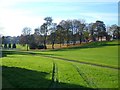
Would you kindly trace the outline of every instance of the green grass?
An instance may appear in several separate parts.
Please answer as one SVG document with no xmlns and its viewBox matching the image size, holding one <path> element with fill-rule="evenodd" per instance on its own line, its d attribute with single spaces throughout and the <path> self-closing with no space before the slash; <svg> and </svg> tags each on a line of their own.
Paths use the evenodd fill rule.
<svg viewBox="0 0 120 90">
<path fill-rule="evenodd" d="M 58 78 L 59 82 L 73 84 L 78 85 L 73 88 L 79 88 L 83 86 L 86 87 L 88 87 L 84 81 L 79 75 L 77 71 L 73 66 L 71 63 L 64 61 L 60 61 L 56 60 L 55 62 L 56 62 L 58 69 Z M 72 87 L 70 85 L 66 86 L 65 86 L 61 84 L 57 85 L 60 87 Z"/>
<path fill-rule="evenodd" d="M 7 79 L 13 87 L 18 88 L 16 87 L 21 88 L 21 87 L 24 88 L 30 88 L 35 87 L 33 88 L 38 87 L 38 88 L 41 87 L 48 87 L 51 82 L 50 81 L 52 77 L 51 78 L 52 70 L 52 63 L 51 59 L 49 60 L 48 60 L 45 58 L 37 56 L 25 55 L 8 55 L 8 56 L 3 58 L 2 60 L 3 72 L 3 77 Z"/>
<path fill-rule="evenodd" d="M 112 41 L 114 42 L 103 42 L 101 45 L 101 42 L 93 43 L 91 43 L 85 46 L 81 47 L 66 49 L 51 51 L 43 52 L 41 53 L 47 54 L 45 53 L 49 54 L 53 54 L 56 57 L 60 57 L 74 60 L 79 61 L 89 62 L 99 64 L 111 66 L 116 67 L 118 67 L 118 42 L 116 41 Z"/>
<path fill-rule="evenodd" d="M 118 70 L 116 69 L 101 67 L 73 62 L 63 61 L 63 60 L 46 57 L 44 56 L 51 56 L 64 58 L 68 59 L 72 59 L 78 61 L 90 62 L 93 63 L 105 65 L 116 67 L 118 66 L 118 44 L 117 40 L 112 42 L 102 42 L 102 44 L 98 42 L 96 43 L 92 43 L 84 45 L 86 46 L 77 47 L 66 49 L 57 50 L 37 51 L 28 51 L 30 52 L 23 51 L 9 50 L 3 51 L 3 56 L 1 60 L 0 58 L 0 62 L 2 61 L 3 82 L 3 88 L 52 88 L 56 87 L 61 88 L 88 88 L 118 88 Z M 55 69 L 54 66 L 54 62 L 55 64 Z"/>
<path fill-rule="evenodd" d="M 16 46 L 18 50 L 27 50 L 27 46 L 25 44 L 25 46 L 18 44 Z"/>
<path fill-rule="evenodd" d="M 7 57 L 5 57 L 2 59 L 2 63 L 3 79 L 3 88 L 7 88 L 5 87 L 12 88 L 49 88 L 52 82 L 53 62 L 53 60 L 49 58 L 45 58 L 40 56 L 22 55 L 7 55 Z M 81 86 L 81 84 L 84 82 L 78 82 L 82 80 L 83 79 L 79 79 L 79 76 L 74 68 L 66 62 L 64 63 L 60 61 L 54 60 L 54 61 L 57 65 L 58 69 L 58 73 L 59 77 L 58 76 L 59 81 L 57 85 L 58 87 L 62 88 L 67 87 L 65 88 L 76 87 L 87 87 L 84 85 Z M 72 69 L 73 72 L 72 73 L 67 70 Z M 67 69 L 63 67 L 66 65 Z M 74 78 L 70 78 L 73 76 L 74 74 Z M 64 75 L 64 79 L 63 77 Z"/>
<path fill-rule="evenodd" d="M 107 87 L 111 88 L 115 87 L 118 88 L 118 70 L 115 70 L 104 68 L 94 66 L 86 65 L 75 63 L 74 63 L 78 68 L 79 69 L 82 74 L 83 72 L 83 76 L 87 76 L 84 78 L 86 78 L 88 82 L 88 86 L 90 86 L 94 88 L 94 87 L 97 88 L 109 88 Z"/>
</svg>

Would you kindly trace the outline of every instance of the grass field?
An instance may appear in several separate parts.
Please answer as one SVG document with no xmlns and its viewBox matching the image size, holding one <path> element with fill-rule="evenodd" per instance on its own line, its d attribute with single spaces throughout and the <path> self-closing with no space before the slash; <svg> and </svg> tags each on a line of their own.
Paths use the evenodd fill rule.
<svg viewBox="0 0 120 90">
<path fill-rule="evenodd" d="M 120 69 L 116 69 L 118 68 L 118 47 L 119 45 L 117 41 L 113 41 L 111 42 L 102 42 L 90 43 L 83 46 L 79 46 L 70 48 L 63 49 L 47 50 L 43 50 L 25 51 L 7 50 L 3 51 L 3 56 L 1 60 L 2 60 L 2 72 L 3 78 L 2 76 L 3 82 L 3 88 L 90 88 L 118 88 L 118 72 Z M 85 62 L 86 63 L 81 63 L 81 62 Z"/>
</svg>

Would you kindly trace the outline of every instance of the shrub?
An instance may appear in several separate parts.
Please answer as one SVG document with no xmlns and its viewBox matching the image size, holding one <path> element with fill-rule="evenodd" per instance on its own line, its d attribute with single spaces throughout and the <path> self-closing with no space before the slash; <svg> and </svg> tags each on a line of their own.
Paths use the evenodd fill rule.
<svg viewBox="0 0 120 90">
<path fill-rule="evenodd" d="M 7 48 L 7 44 L 4 44 L 4 48 Z"/>
<path fill-rule="evenodd" d="M 43 45 L 39 45 L 38 48 L 39 49 L 47 49 L 47 47 Z"/>
<path fill-rule="evenodd" d="M 47 49 L 47 47 L 43 45 L 38 45 L 34 43 L 30 43 L 32 44 L 29 44 L 29 48 L 32 49 Z"/>
<path fill-rule="evenodd" d="M 9 43 L 8 48 L 11 48 L 11 44 L 10 45 Z"/>
<path fill-rule="evenodd" d="M 14 43 L 12 47 L 12 48 L 16 48 L 16 44 Z"/>
<path fill-rule="evenodd" d="M 32 44 L 29 44 L 29 48 L 32 49 L 36 49 L 37 47 L 38 46 L 34 43 L 30 43 Z"/>
</svg>

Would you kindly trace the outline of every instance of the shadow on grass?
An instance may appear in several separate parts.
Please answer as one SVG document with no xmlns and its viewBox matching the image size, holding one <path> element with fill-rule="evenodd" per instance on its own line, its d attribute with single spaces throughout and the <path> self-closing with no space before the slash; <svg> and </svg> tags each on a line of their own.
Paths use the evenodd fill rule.
<svg viewBox="0 0 120 90">
<path fill-rule="evenodd" d="M 49 89 L 49 87 L 53 88 L 49 85 L 51 85 L 52 82 L 53 84 L 52 80 L 50 80 L 46 79 L 46 76 L 51 74 L 50 73 L 44 72 L 35 71 L 22 68 L 14 67 L 12 67 L 2 66 L 2 87 L 3 89 L 1 90 L 14 88 L 13 89 L 13 90 L 16 89 L 14 90 L 21 88 L 29 89 L 33 89 L 38 88 L 36 89 L 45 88 Z M 58 82 L 55 88 L 79 88 L 83 89 L 87 90 L 85 89 L 91 90 L 89 89 L 94 90 L 90 88 L 89 88 L 79 85 L 64 83 Z"/>
<path fill-rule="evenodd" d="M 70 47 L 62 49 L 63 48 L 58 49 L 46 50 L 43 52 L 49 52 L 54 51 L 52 52 L 57 51 L 69 51 L 77 49 L 83 49 L 94 48 L 98 48 L 106 46 L 120 46 L 120 44 L 118 43 L 108 43 L 107 41 L 104 41 L 100 42 L 91 42 L 87 44 L 85 44 L 81 46 Z M 18 54 L 21 55 L 49 55 L 52 56 L 50 55 L 57 56 L 55 55 L 59 56 L 57 54 L 53 54 L 43 53 L 31 51 L 24 51 L 10 50 L 4 50 L 6 51 L 2 51 L 2 57 L 6 57 L 8 55 Z M 115 42 L 113 41 L 112 41 L 110 42 Z"/>
<path fill-rule="evenodd" d="M 53 54 L 43 53 L 39 53 L 32 51 L 19 51 L 15 50 L 17 51 L 13 50 L 5 50 L 7 51 L 2 51 L 2 57 L 7 57 L 7 55 L 55 55 Z"/>
<path fill-rule="evenodd" d="M 106 41 L 101 41 L 103 42 L 96 41 L 98 42 L 93 42 L 87 43 L 81 46 L 70 47 L 62 49 L 58 49 L 50 50 L 51 51 L 65 51 L 70 50 L 81 49 L 94 48 L 98 48 L 106 46 L 120 46 L 120 44 L 118 43 L 114 44 L 116 43 L 110 43 L 110 44 Z M 112 41 L 111 40 L 111 42 L 112 42 Z M 116 42 L 117 42 L 117 41 L 116 40 Z"/>
</svg>

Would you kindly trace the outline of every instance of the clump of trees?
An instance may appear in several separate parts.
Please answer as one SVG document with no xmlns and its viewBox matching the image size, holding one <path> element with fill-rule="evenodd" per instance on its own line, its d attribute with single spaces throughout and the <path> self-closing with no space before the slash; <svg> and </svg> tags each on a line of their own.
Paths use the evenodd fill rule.
<svg viewBox="0 0 120 90">
<path fill-rule="evenodd" d="M 2 36 L 1 39 L 1 46 L 0 47 L 2 47 L 6 49 L 16 48 L 16 43 L 17 45 L 19 41 L 19 37 L 15 37 L 7 36 Z"/>
<path fill-rule="evenodd" d="M 66 20 L 61 20 L 58 24 L 53 22 L 53 21 L 52 17 L 46 17 L 44 18 L 45 22 L 39 28 L 35 28 L 34 30 L 34 34 L 31 34 L 31 28 L 27 27 L 23 28 L 21 36 L 17 37 L 19 38 L 18 41 L 12 43 L 16 43 L 16 42 L 24 46 L 26 45 L 27 47 L 27 51 L 30 47 L 30 49 L 47 49 L 47 44 L 51 44 L 51 46 L 54 50 L 54 45 L 59 43 L 60 47 L 65 44 L 68 46 L 71 44 L 76 45 L 78 43 L 80 44 L 84 42 L 88 43 L 89 42 L 101 41 L 105 40 L 108 41 L 112 39 L 120 39 L 120 27 L 115 24 L 110 26 L 106 26 L 104 22 L 99 20 L 93 23 L 86 23 L 85 20 L 80 19 Z M 7 47 L 6 43 L 7 44 L 5 39 L 1 40 L 4 42 L 4 46 L 5 48 Z M 10 42 L 8 46 L 9 47 L 11 47 Z"/>
<path fill-rule="evenodd" d="M 4 44 L 4 48 L 7 49 L 16 48 L 16 44 L 13 44 L 11 47 L 11 44 Z"/>
<path fill-rule="evenodd" d="M 23 44 L 28 44 L 31 49 L 47 49 L 47 48 L 46 44 L 51 44 L 51 46 L 54 50 L 54 44 L 60 44 L 60 48 L 62 44 L 67 44 L 68 47 L 71 44 L 76 45 L 74 44 L 79 43 L 81 44 L 82 42 L 99 41 L 105 40 L 109 41 L 111 39 L 120 39 L 120 27 L 116 25 L 117 24 L 107 27 L 106 26 L 103 21 L 98 20 L 94 23 L 85 23 L 85 20 L 80 20 L 76 19 L 72 20 L 60 20 L 62 21 L 58 24 L 54 23 L 52 17 L 45 17 L 44 19 L 46 22 L 41 25 L 40 28 L 36 28 L 34 32 L 34 34 L 29 34 L 24 35 L 24 32 L 20 37 L 20 43 Z M 29 38 L 24 38 L 27 36 Z M 29 28 L 27 31 L 29 32 Z"/>
</svg>

